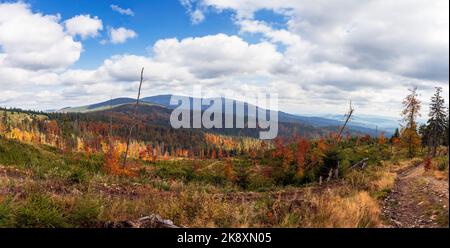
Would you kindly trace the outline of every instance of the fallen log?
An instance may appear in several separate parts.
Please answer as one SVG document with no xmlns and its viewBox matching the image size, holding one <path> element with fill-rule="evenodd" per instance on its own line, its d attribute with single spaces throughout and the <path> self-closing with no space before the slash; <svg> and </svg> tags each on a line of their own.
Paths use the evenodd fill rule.
<svg viewBox="0 0 450 248">
<path fill-rule="evenodd" d="M 155 214 L 151 214 L 153 215 L 143 217 L 136 220 L 134 220 L 111 222 L 106 223 L 105 227 L 108 228 L 179 228 L 178 226 L 174 225 L 174 223 L 170 220 L 163 219 L 161 216 Z"/>
</svg>

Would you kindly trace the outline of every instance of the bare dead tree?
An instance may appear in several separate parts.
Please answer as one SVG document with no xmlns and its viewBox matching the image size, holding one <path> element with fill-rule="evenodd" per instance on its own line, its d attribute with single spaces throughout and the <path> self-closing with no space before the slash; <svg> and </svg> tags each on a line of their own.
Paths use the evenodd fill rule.
<svg viewBox="0 0 450 248">
<path fill-rule="evenodd" d="M 138 125 L 137 113 L 138 109 L 139 101 L 140 101 L 141 89 L 143 81 L 143 78 L 144 66 L 141 71 L 141 75 L 140 82 L 139 86 L 137 99 L 134 108 L 134 112 L 132 117 L 135 119 L 131 126 L 129 128 L 129 132 L 127 138 L 125 155 L 124 156 L 122 167 L 124 168 L 126 165 L 127 158 L 129 150 L 130 141 L 131 137 L 134 127 Z"/>
<path fill-rule="evenodd" d="M 112 140 L 112 96 L 111 96 L 109 104 L 109 132 L 108 136 L 109 142 L 109 153 L 110 159 L 112 156 L 112 151 L 113 147 Z"/>
<path fill-rule="evenodd" d="M 345 117 L 345 121 L 343 125 L 340 129 L 340 130 L 336 139 L 337 142 L 340 141 L 342 135 L 342 131 L 343 132 L 351 117 L 354 111 L 354 107 L 353 109 L 351 101 L 350 102 L 349 111 L 345 114 L 344 119 Z"/>
</svg>

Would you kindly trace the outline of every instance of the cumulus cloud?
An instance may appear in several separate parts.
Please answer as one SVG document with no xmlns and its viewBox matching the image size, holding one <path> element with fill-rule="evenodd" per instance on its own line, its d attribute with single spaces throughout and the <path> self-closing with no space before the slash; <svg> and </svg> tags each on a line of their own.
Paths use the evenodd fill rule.
<svg viewBox="0 0 450 248">
<path fill-rule="evenodd" d="M 49 15 L 33 12 L 28 4 L 20 3 L 0 3 L 0 104 L 3 105 L 23 107 L 34 109 L 42 109 L 46 107 L 40 104 L 41 98 L 35 95 L 46 90 L 52 90 L 57 94 L 57 87 L 60 81 L 59 74 L 65 70 L 79 59 L 82 49 L 82 43 L 74 41 L 72 36 L 65 32 L 63 23 L 61 23 L 59 14 L 53 15 Z M 53 105 L 57 98 L 51 98 Z"/>
<path fill-rule="evenodd" d="M 79 59 L 82 48 L 82 43 L 74 41 L 72 37 L 64 32 L 63 26 L 59 23 L 60 19 L 59 15 L 45 15 L 38 13 L 33 13 L 28 5 L 21 3 L 2 3 L 0 6 L 0 46 L 3 52 L 0 56 L 2 67 L 16 67 L 34 70 L 49 69 L 57 69 L 64 68 L 72 64 Z"/>
<path fill-rule="evenodd" d="M 85 39 L 89 37 L 94 37 L 98 36 L 100 30 L 104 29 L 103 28 L 102 20 L 101 20 L 97 17 L 92 17 L 89 15 L 78 15 L 65 21 L 66 30 L 71 36 L 80 35 L 82 39 Z"/>
<path fill-rule="evenodd" d="M 116 55 L 104 60 L 101 66 L 93 70 L 70 69 L 58 74 L 58 82 L 62 85 L 60 93 L 68 101 L 63 103 L 68 105 L 72 101 L 86 101 L 93 102 L 115 96 L 129 96 L 133 97 L 138 86 L 140 68 L 145 67 L 145 81 L 143 87 L 143 94 L 148 95 L 171 92 L 171 93 L 190 94 L 193 83 L 205 86 L 205 91 L 212 96 L 230 89 L 236 92 L 242 91 L 242 87 L 253 89 L 264 87 L 263 82 L 270 77 L 270 71 L 275 70 L 283 57 L 272 44 L 265 42 L 250 44 L 236 36 L 230 36 L 223 34 L 215 35 L 195 38 L 177 39 L 168 39 L 160 40 L 154 44 L 148 56 L 126 55 Z M 226 84 L 227 88 L 222 86 Z"/>
<path fill-rule="evenodd" d="M 111 6 L 110 4 L 110 7 L 112 10 L 117 12 L 123 15 L 134 16 L 134 12 L 129 8 L 122 8 L 117 5 L 112 4 Z"/>
<path fill-rule="evenodd" d="M 213 35 L 195 38 L 187 38 L 180 41 L 176 39 L 170 39 L 160 40 L 156 42 L 153 48 L 154 58 L 157 61 L 163 61 L 172 65 L 186 67 L 191 72 L 199 78 L 213 78 L 230 75 L 246 73 L 250 73 L 269 72 L 273 71 L 282 59 L 282 54 L 276 51 L 276 47 L 270 43 L 264 42 L 253 44 L 248 43 L 236 36 L 230 36 L 223 34 Z"/>
<path fill-rule="evenodd" d="M 301 42 L 311 45 L 302 53 L 309 53 L 314 61 L 327 61 L 353 68 L 359 68 L 387 71 L 400 75 L 408 77 L 432 80 L 448 81 L 448 70 L 449 38 L 449 2 L 442 0 L 427 1 L 419 0 L 410 1 L 402 0 L 393 2 L 388 0 L 362 2 L 357 0 L 343 1 L 298 1 L 294 0 L 274 1 L 244 0 L 240 1 L 232 0 L 199 0 L 197 4 L 210 7 L 220 11 L 227 10 L 233 10 L 236 14 L 236 22 L 241 28 L 242 32 L 260 33 L 273 41 L 295 46 Z M 255 20 L 255 13 L 261 10 L 270 10 L 287 18 L 286 29 L 276 30 L 260 20 Z"/>
<path fill-rule="evenodd" d="M 197 1 L 193 0 L 180 0 L 180 2 L 185 8 L 187 12 L 190 16 L 191 18 L 191 22 L 194 24 L 198 24 L 202 22 L 205 18 L 204 12 L 200 4 L 198 5 L 196 5 Z"/>
<path fill-rule="evenodd" d="M 0 90 L 22 100 L 0 97 L 0 103 L 13 102 L 18 106 L 44 109 L 80 105 L 122 96 L 134 97 L 139 83 L 139 69 L 145 67 L 143 95 L 167 93 L 190 94 L 192 85 L 203 85 L 209 97 L 232 90 L 237 96 L 240 92 L 266 90 L 279 93 L 281 110 L 297 113 L 345 112 L 349 100 L 353 99 L 359 113 L 374 113 L 398 116 L 401 106 L 402 96 L 407 93 L 406 88 L 415 85 L 419 86 L 423 103 L 427 104 L 435 86 L 442 86 L 448 95 L 448 1 L 367 1 L 303 1 L 291 0 L 271 1 L 249 0 L 181 0 L 194 24 L 205 20 L 205 11 L 218 12 L 226 10 L 234 13 L 232 20 L 238 27 L 239 33 L 232 35 L 218 33 L 199 37 L 175 38 L 163 38 L 150 45 L 148 56 L 140 56 L 129 54 L 115 55 L 105 59 L 98 68 L 87 69 L 67 69 L 80 57 L 81 43 L 73 40 L 72 36 L 65 32 L 58 15 L 51 16 L 32 12 L 28 6 L 23 4 L 0 4 L 0 33 L 8 35 L 0 35 Z M 138 36 L 134 31 L 123 28 L 109 30 L 109 42 L 116 44 Z M 268 10 L 282 16 L 286 22 L 275 26 L 270 19 L 257 19 L 259 10 Z M 61 101 L 44 102 L 41 98 L 52 98 L 49 92 L 58 94 Z M 29 97 L 31 92 L 20 92 L 31 85 L 40 97 Z M 30 36 L 28 31 L 21 35 L 7 30 L 36 30 L 40 30 Z M 10 23 L 18 13 L 24 17 L 14 23 Z M 17 25 L 30 25 L 25 29 L 16 29 Z M 245 39 L 249 36 L 254 36 L 251 43 Z M 5 16 L 16 11 L 15 15 Z"/>
<path fill-rule="evenodd" d="M 114 28 L 112 28 L 109 30 L 110 40 L 111 43 L 116 44 L 124 43 L 129 39 L 131 39 L 137 37 L 137 33 L 134 31 L 133 30 L 122 27 L 120 27 L 116 29 Z"/>
<path fill-rule="evenodd" d="M 448 1 L 440 0 L 429 1 L 417 0 L 410 1 L 402 0 L 393 2 L 386 0 L 361 2 L 356 0 L 336 1 L 321 0 L 311 1 L 284 0 L 279 1 L 239 0 L 197 0 L 185 5 L 189 13 L 190 9 L 220 13 L 226 10 L 234 12 L 233 20 L 240 29 L 240 34 L 258 35 L 263 40 L 282 46 L 282 61 L 275 71 L 271 73 L 272 80 L 282 89 L 293 89 L 280 96 L 291 102 L 293 92 L 298 92 L 297 96 L 309 99 L 309 103 L 323 103 L 333 99 L 329 104 L 336 105 L 336 100 L 342 103 L 353 97 L 364 96 L 366 102 L 379 104 L 382 98 L 385 105 L 392 104 L 391 99 L 383 95 L 390 90 L 399 92 L 413 85 L 418 85 L 423 93 L 423 98 L 425 105 L 435 86 L 443 86 L 448 92 L 449 64 L 449 24 L 448 20 L 449 12 Z M 269 19 L 258 19 L 257 13 L 262 10 L 270 11 L 285 18 L 283 25 L 273 25 Z M 397 111 L 401 106 L 401 98 L 397 95 Z M 202 6 L 195 9 L 191 6 Z"/>
<path fill-rule="evenodd" d="M 194 38 L 187 38 L 182 40 L 174 39 L 166 39 L 157 41 L 151 49 L 151 54 L 147 56 L 125 55 L 116 55 L 106 59 L 100 67 L 92 71 L 82 70 L 68 70 L 60 76 L 65 84 L 89 84 L 96 81 L 111 82 L 137 82 L 139 78 L 139 68 L 145 67 L 148 80 L 169 84 L 178 82 L 189 85 L 196 83 L 213 83 L 233 77 L 246 77 L 250 74 L 260 77 L 267 76 L 270 71 L 275 70 L 282 59 L 282 55 L 277 51 L 274 45 L 265 42 L 254 44 L 250 44 L 236 36 L 230 36 L 223 34 Z"/>
</svg>

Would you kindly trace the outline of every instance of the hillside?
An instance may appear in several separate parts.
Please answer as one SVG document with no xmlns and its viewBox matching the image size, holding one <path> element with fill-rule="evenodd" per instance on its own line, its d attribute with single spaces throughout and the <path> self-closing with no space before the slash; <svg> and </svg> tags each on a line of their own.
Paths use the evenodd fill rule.
<svg viewBox="0 0 450 248">
<path fill-rule="evenodd" d="M 278 158 L 260 154 L 255 157 L 238 156 L 231 159 L 175 160 L 142 161 L 129 166 L 126 174 L 116 175 L 109 170 L 107 155 L 82 152 L 66 152 L 48 145 L 28 144 L 0 136 L 0 216 L 0 227 L 127 227 L 139 225 L 143 227 L 158 227 L 151 223 L 140 223 L 141 217 L 158 215 L 178 226 L 191 227 L 384 227 L 394 225 L 402 220 L 390 215 L 401 210 L 383 207 L 384 202 L 394 198 L 398 201 L 403 201 L 403 196 L 394 195 L 403 184 L 395 179 L 404 180 L 404 172 L 413 169 L 422 161 L 405 159 L 394 162 L 387 157 L 370 157 L 368 166 L 363 169 L 346 169 L 341 171 L 339 179 L 306 182 L 295 180 L 278 168 Z M 368 143 L 357 148 L 347 145 L 342 147 L 343 163 L 351 164 L 375 151 L 372 144 Z M 427 202 L 423 205 L 434 211 L 427 217 L 434 221 L 421 223 L 421 226 L 448 226 L 448 205 L 431 205 Z M 419 211 L 409 213 L 408 218 L 425 219 Z M 430 177 L 430 172 L 419 172 L 416 177 Z M 432 179 L 448 186 L 448 179 Z M 423 190 L 422 200 L 433 196 Z M 401 155 L 401 150 L 395 149 L 396 161 Z M 448 194 L 441 199 L 448 203 Z M 448 164 L 443 174 L 448 173 Z"/>
<path fill-rule="evenodd" d="M 326 132 L 335 131 L 343 124 L 343 115 L 329 118 L 310 116 L 303 116 L 290 114 L 282 111 L 278 111 L 278 120 L 286 126 L 290 126 L 291 123 L 294 126 L 308 127 L 308 129 L 321 130 Z M 86 113 L 106 110 L 128 104 L 132 104 L 136 102 L 136 100 L 131 98 L 117 98 L 107 101 L 79 107 L 65 108 L 58 111 L 58 112 L 69 113 Z M 375 126 L 377 123 L 383 123 L 386 119 L 370 119 L 365 122 L 360 121 L 356 122 L 352 120 L 349 124 L 348 131 L 353 134 L 368 134 L 373 136 L 377 136 L 377 130 L 375 130 Z M 149 105 L 155 105 L 171 109 L 178 107 L 178 105 L 171 105 L 170 100 L 173 95 L 156 95 L 158 96 L 145 97 L 141 99 L 141 104 Z M 237 105 L 243 106 L 245 110 L 244 113 L 244 117 L 248 117 L 248 112 L 247 110 L 249 106 L 258 110 L 259 107 L 253 105 L 245 102 L 233 101 L 221 97 L 222 103 L 222 109 L 225 113 L 225 108 L 226 100 L 232 102 L 234 111 Z M 392 135 L 393 131 L 391 126 L 385 128 L 381 124 L 378 133 L 384 131 L 387 136 Z M 210 106 L 211 105 L 202 105 L 202 112 Z M 190 104 L 192 105 L 194 98 L 189 97 Z M 216 98 L 206 98 L 202 100 L 211 100 Z M 313 136 L 315 131 L 311 134 L 306 136 Z M 144 114 L 152 114 L 149 112 L 144 112 Z M 234 118 L 236 118 L 236 110 L 234 113 Z M 200 101 L 203 99 L 195 99 Z"/>
<path fill-rule="evenodd" d="M 257 139 L 257 129 L 174 129 L 168 124 L 172 109 L 161 104 L 145 103 L 137 106 L 118 100 L 115 106 L 107 107 L 104 103 L 97 106 L 95 112 L 41 113 L 16 109 L 0 109 L 0 227 L 170 227 L 174 226 L 189 227 L 448 227 L 448 153 L 448 145 L 443 138 L 434 151 L 424 143 L 426 136 L 414 138 L 414 147 L 408 144 L 409 137 L 402 131 L 400 135 L 387 138 L 383 135 L 375 137 L 349 129 L 344 139 L 335 136 L 336 127 L 317 127 L 290 120 L 279 122 L 279 137 L 272 140 Z"/>
</svg>

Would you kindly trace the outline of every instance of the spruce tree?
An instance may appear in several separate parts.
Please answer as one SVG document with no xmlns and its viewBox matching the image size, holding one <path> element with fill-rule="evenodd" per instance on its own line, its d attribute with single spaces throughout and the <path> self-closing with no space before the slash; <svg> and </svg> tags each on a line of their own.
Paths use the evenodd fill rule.
<svg viewBox="0 0 450 248">
<path fill-rule="evenodd" d="M 447 145 L 447 149 L 448 151 L 449 141 L 449 109 L 447 106 L 446 122 L 446 127 L 444 135 L 444 143 L 443 143 L 446 147 Z"/>
<path fill-rule="evenodd" d="M 444 99 L 441 95 L 442 91 L 442 87 L 436 87 L 436 93 L 432 96 L 430 106 L 429 118 L 428 122 L 429 138 L 429 146 L 431 147 L 432 157 L 436 156 L 436 151 L 438 146 L 440 146 L 443 142 L 444 137 L 446 129 L 447 119 L 445 111 L 444 103 Z"/>
</svg>

